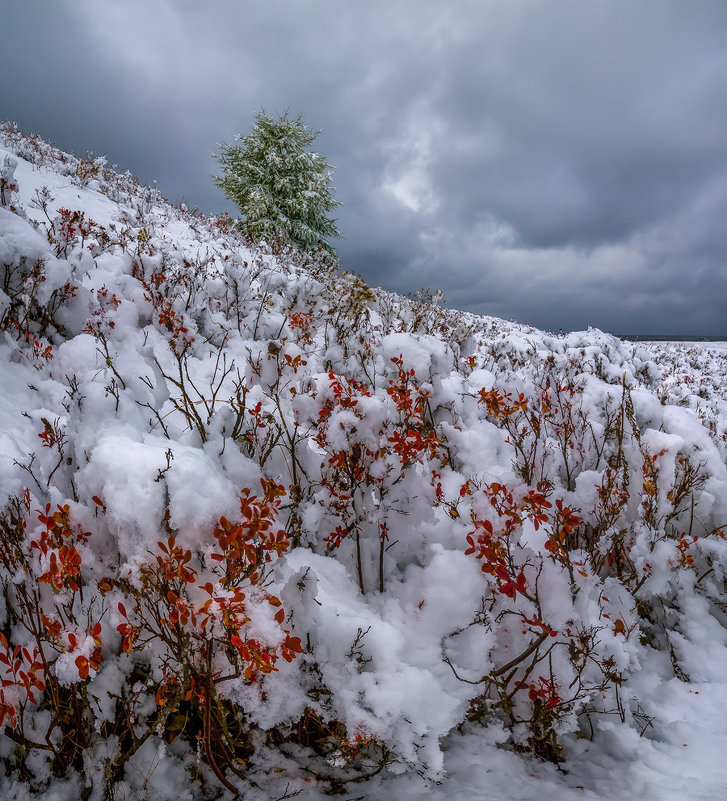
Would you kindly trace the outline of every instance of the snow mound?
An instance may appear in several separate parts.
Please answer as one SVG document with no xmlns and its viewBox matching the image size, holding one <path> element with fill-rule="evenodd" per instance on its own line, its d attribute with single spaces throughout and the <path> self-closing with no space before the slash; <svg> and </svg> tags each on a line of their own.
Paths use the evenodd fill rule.
<svg viewBox="0 0 727 801">
<path fill-rule="evenodd" d="M 724 767 L 727 642 L 724 613 L 727 572 L 727 353 L 706 347 L 623 343 L 597 329 L 557 336 L 505 321 L 446 310 L 437 296 L 408 299 L 384 292 L 313 257 L 248 242 L 228 217 L 206 218 L 175 206 L 97 158 L 78 159 L 5 124 L 0 132 L 0 417 L 0 585 L 0 757 L 3 798 L 175 797 L 317 798 L 329 791 L 375 799 L 420 797 L 649 799 L 718 797 L 727 781 Z"/>
</svg>

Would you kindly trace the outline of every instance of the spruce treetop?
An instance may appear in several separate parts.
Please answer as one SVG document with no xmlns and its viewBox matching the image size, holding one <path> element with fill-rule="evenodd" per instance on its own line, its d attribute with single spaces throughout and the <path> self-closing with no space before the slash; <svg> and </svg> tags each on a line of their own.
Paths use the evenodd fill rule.
<svg viewBox="0 0 727 801">
<path fill-rule="evenodd" d="M 216 157 L 222 168 L 222 175 L 214 177 L 215 182 L 239 208 L 247 232 L 255 240 L 265 240 L 271 243 L 281 240 L 304 252 L 313 253 L 324 251 L 335 259 L 335 252 L 326 239 L 341 236 L 334 219 L 327 215 L 340 203 L 333 198 L 332 168 L 321 155 L 308 150 L 318 135 L 304 124 L 301 114 L 293 117 L 287 111 L 276 120 L 263 110 L 257 113 L 251 134 L 237 135 L 233 144 L 221 144 Z"/>
</svg>

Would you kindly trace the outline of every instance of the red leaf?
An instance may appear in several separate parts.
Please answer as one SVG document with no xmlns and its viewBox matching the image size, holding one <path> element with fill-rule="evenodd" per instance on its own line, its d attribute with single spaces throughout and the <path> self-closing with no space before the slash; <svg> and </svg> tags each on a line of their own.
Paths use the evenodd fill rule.
<svg viewBox="0 0 727 801">
<path fill-rule="evenodd" d="M 88 677 L 89 673 L 89 664 L 87 659 L 84 655 L 80 655 L 76 658 L 75 663 L 78 668 L 79 672 L 79 676 L 83 681 Z"/>
</svg>

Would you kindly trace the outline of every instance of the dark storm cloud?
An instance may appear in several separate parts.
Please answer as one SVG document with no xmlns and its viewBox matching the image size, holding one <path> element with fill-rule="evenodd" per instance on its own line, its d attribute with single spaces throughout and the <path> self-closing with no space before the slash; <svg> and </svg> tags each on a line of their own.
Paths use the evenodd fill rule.
<svg viewBox="0 0 727 801">
<path fill-rule="evenodd" d="M 189 0 L 134 0 L 130 2 L 9 0 L 2 10 L 12 76 L 0 86 L 0 113 L 76 152 L 100 151 L 147 182 L 156 179 L 165 195 L 208 212 L 231 208 L 209 179 L 216 144 L 248 130 L 257 109 L 303 111 L 310 126 L 323 129 L 316 147 L 333 163 L 343 241 L 337 246 L 344 266 L 362 273 L 371 282 L 399 291 L 441 286 L 451 305 L 520 320 L 551 329 L 596 326 L 619 331 L 727 334 L 724 311 L 727 201 L 727 9 L 725 2 L 524 0 L 518 3 L 465 0 L 445 4 L 420 0 L 348 2 L 337 0 L 196 3 Z"/>
<path fill-rule="evenodd" d="M 692 6 L 698 13 L 673 15 L 680 7 L 668 2 L 657 5 L 641 3 L 624 15 L 624 4 L 545 3 L 532 7 L 527 25 L 485 42 L 486 55 L 478 60 L 470 48 L 457 51 L 459 61 L 449 66 L 449 85 L 438 113 L 453 121 L 452 138 L 481 144 L 452 149 L 436 166 L 437 180 L 456 201 L 459 216 L 484 208 L 515 227 L 527 246 L 554 247 L 567 242 L 589 245 L 625 237 L 673 212 L 725 160 L 724 125 L 727 120 L 727 100 L 720 88 L 725 79 L 726 7 Z M 456 194 L 455 188 L 467 184 L 473 169 L 483 179 L 477 190 Z"/>
</svg>

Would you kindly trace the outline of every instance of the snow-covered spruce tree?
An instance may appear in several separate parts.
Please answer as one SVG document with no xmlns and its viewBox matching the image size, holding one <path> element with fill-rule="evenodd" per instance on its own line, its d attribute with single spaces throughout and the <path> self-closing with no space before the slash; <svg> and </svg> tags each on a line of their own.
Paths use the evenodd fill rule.
<svg viewBox="0 0 727 801">
<path fill-rule="evenodd" d="M 257 114 L 252 133 L 246 136 L 238 135 L 234 144 L 222 144 L 216 157 L 222 167 L 222 176 L 215 176 L 215 183 L 237 204 L 244 219 L 245 229 L 252 238 L 272 243 L 281 240 L 306 253 L 325 252 L 335 259 L 335 252 L 326 239 L 341 236 L 334 219 L 327 215 L 340 203 L 333 198 L 331 182 L 331 167 L 321 155 L 307 150 L 319 134 L 303 124 L 302 115 L 291 117 L 287 111 L 277 120 L 262 110 Z"/>
</svg>

